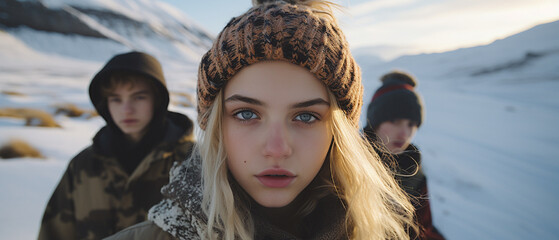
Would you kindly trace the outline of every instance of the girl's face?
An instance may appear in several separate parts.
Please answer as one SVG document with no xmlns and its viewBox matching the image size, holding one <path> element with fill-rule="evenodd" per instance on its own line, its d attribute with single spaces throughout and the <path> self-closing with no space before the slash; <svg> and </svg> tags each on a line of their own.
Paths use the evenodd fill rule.
<svg viewBox="0 0 559 240">
<path fill-rule="evenodd" d="M 109 112 L 116 125 L 133 141 L 139 141 L 145 133 L 150 122 L 153 116 L 154 104 L 154 96 L 148 85 L 145 81 L 138 81 L 133 85 L 130 83 L 118 85 L 114 90 L 110 92 L 107 98 Z"/>
<path fill-rule="evenodd" d="M 392 121 L 386 121 L 380 124 L 376 132 L 376 133 L 382 140 L 391 153 L 398 154 L 404 151 L 409 145 L 418 128 L 418 124 L 410 119 L 397 119 Z"/>
<path fill-rule="evenodd" d="M 330 107 L 326 88 L 306 69 L 290 63 L 278 61 L 269 61 L 254 64 L 244 68 L 230 80 L 224 90 L 224 115 L 223 119 L 224 133 L 224 144 L 227 155 L 228 168 L 236 180 L 253 199 L 264 207 L 282 207 L 292 202 L 301 191 L 314 179 L 324 162 L 332 139 L 330 127 Z"/>
</svg>

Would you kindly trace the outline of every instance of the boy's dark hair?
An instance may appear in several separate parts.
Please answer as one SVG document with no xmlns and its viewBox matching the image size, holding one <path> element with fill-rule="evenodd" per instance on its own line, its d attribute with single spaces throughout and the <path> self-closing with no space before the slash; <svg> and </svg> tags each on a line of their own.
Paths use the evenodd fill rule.
<svg viewBox="0 0 559 240">
<path fill-rule="evenodd" d="M 152 92 L 154 101 L 154 106 L 160 106 L 164 97 L 163 93 L 162 93 L 160 88 L 157 86 L 156 82 L 142 74 L 125 72 L 114 72 L 108 79 L 107 81 L 101 83 L 101 87 L 102 105 L 107 108 L 107 98 L 117 87 L 130 84 L 132 88 L 139 82 L 144 82 L 148 85 L 148 89 Z"/>
</svg>

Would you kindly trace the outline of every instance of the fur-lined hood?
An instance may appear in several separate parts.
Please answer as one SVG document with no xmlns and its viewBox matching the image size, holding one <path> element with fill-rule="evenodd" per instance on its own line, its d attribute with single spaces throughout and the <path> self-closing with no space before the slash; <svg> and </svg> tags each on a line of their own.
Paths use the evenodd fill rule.
<svg viewBox="0 0 559 240">
<path fill-rule="evenodd" d="M 192 157 L 180 164 L 176 164 L 171 170 L 169 184 L 163 187 L 161 191 L 165 199 L 151 208 L 148 215 L 148 219 L 153 222 L 164 231 L 179 239 L 189 240 L 202 239 L 198 236 L 202 236 L 206 228 L 206 218 L 201 208 L 202 198 L 201 167 L 201 161 L 198 154 L 194 154 Z"/>
</svg>

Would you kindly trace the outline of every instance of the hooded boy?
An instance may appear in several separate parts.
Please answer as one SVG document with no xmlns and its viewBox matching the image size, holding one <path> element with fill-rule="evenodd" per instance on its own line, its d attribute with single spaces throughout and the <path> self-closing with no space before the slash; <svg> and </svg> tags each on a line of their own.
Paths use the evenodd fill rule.
<svg viewBox="0 0 559 240">
<path fill-rule="evenodd" d="M 154 57 L 142 52 L 130 52 L 114 56 L 93 78 L 89 87 L 90 98 L 97 111 L 106 122 L 93 139 L 93 143 L 72 159 L 47 205 L 42 221 L 38 239 L 101 239 L 136 223 L 144 221 L 150 207 L 162 199 L 160 188 L 168 182 L 170 169 L 175 161 L 182 161 L 190 155 L 193 144 L 193 122 L 185 115 L 168 111 L 169 95 L 160 63 Z"/>
</svg>

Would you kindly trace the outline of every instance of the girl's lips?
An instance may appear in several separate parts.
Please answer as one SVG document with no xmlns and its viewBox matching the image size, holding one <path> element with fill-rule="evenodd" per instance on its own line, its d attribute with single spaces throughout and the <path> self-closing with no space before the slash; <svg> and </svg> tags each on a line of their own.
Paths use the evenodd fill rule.
<svg viewBox="0 0 559 240">
<path fill-rule="evenodd" d="M 282 188 L 286 187 L 294 180 L 296 176 L 292 173 L 289 171 L 282 169 L 268 169 L 256 175 L 256 177 L 264 186 L 272 188 Z"/>
</svg>

